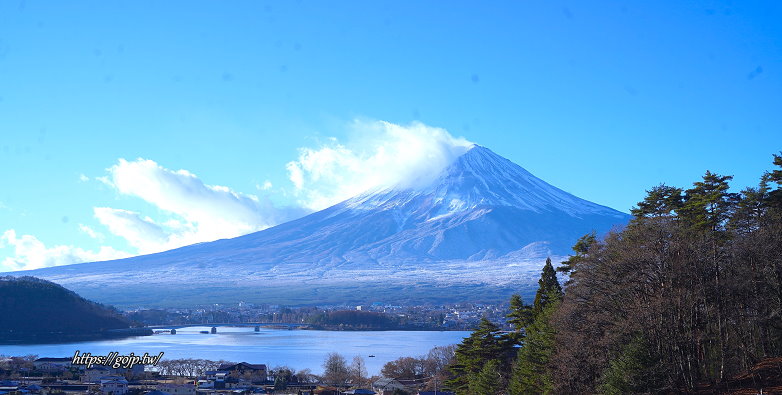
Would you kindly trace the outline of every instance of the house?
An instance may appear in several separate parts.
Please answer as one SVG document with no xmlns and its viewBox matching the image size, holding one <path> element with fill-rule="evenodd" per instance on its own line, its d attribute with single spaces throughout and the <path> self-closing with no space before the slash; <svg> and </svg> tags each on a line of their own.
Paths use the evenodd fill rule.
<svg viewBox="0 0 782 395">
<path fill-rule="evenodd" d="M 202 378 L 197 381 L 197 392 L 214 389 L 215 387 L 214 382 Z"/>
<path fill-rule="evenodd" d="M 111 367 L 101 365 L 99 366 L 94 366 L 88 369 L 85 369 L 81 376 L 81 382 L 98 382 L 101 377 L 108 376 L 122 376 L 128 378 L 137 378 L 142 376 L 145 372 L 144 365 L 135 365 L 130 368 L 119 368 L 115 369 Z"/>
<path fill-rule="evenodd" d="M 404 385 L 397 380 L 392 378 L 382 378 L 375 381 L 372 385 L 372 390 L 378 394 L 382 395 L 391 394 L 395 391 L 403 391 L 408 392 L 409 388 Z"/>
<path fill-rule="evenodd" d="M 377 393 L 373 391 L 368 389 L 354 389 L 344 392 L 344 394 L 351 395 L 374 395 Z"/>
<path fill-rule="evenodd" d="M 36 370 L 48 372 L 59 372 L 64 371 L 70 368 L 72 360 L 71 358 L 57 358 L 46 357 L 42 358 L 39 358 L 32 362 Z"/>
<path fill-rule="evenodd" d="M 267 366 L 264 364 L 252 364 L 245 362 L 241 362 L 236 364 L 224 364 L 219 367 L 220 371 L 228 371 L 232 377 L 245 377 L 250 378 L 255 381 L 267 381 Z"/>
<path fill-rule="evenodd" d="M 229 376 L 230 372 L 222 370 L 219 370 L 215 371 L 207 371 L 205 372 L 206 378 L 206 380 L 213 382 L 221 381 L 225 381 L 228 376 Z"/>
<path fill-rule="evenodd" d="M 124 377 L 118 376 L 107 376 L 100 379 L 100 389 L 102 394 L 113 395 L 125 395 L 128 391 L 128 381 Z"/>
<path fill-rule="evenodd" d="M 95 366 L 85 370 L 81 377 L 81 382 L 97 383 L 102 377 L 111 376 L 113 372 L 108 368 L 104 366 Z"/>
<path fill-rule="evenodd" d="M 403 391 L 409 393 L 416 393 L 419 388 L 423 386 L 424 382 L 422 379 L 404 379 L 382 378 L 375 381 L 372 385 L 372 390 L 381 395 L 389 395 L 394 393 L 394 391 Z"/>
<path fill-rule="evenodd" d="M 205 371 L 205 378 L 199 379 L 198 383 L 197 390 L 208 389 L 223 389 L 227 388 L 227 384 L 229 377 L 230 372 L 221 370 L 216 371 Z"/>
<path fill-rule="evenodd" d="M 141 364 L 136 364 L 129 368 L 120 368 L 116 369 L 116 374 L 120 374 L 126 377 L 139 377 L 143 376 L 146 370 L 145 365 Z"/>
</svg>

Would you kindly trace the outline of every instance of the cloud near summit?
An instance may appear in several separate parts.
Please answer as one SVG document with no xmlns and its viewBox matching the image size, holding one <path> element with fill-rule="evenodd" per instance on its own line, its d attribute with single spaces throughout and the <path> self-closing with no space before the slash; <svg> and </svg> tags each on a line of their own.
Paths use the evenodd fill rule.
<svg viewBox="0 0 782 395">
<path fill-rule="evenodd" d="M 444 129 L 433 127 L 417 122 L 404 126 L 382 121 L 353 121 L 349 126 L 349 137 L 344 144 L 332 137 L 322 146 L 300 148 L 297 159 L 289 162 L 285 167 L 291 186 L 274 188 L 269 180 L 257 188 L 264 196 L 242 193 L 225 186 L 207 184 L 190 171 L 169 169 L 151 159 L 139 158 L 134 160 L 120 159 L 107 169 L 104 177 L 80 177 L 82 184 L 97 179 L 122 196 L 140 199 L 154 207 L 150 215 L 121 208 L 98 206 L 93 207 L 93 216 L 110 234 L 125 240 L 134 251 L 122 251 L 113 246 L 102 246 L 95 252 L 68 245 L 48 247 L 32 235 L 17 236 L 12 229 L 0 236 L 0 247 L 14 247 L 16 256 L 0 262 L 0 270 L 20 270 L 99 260 L 114 259 L 140 254 L 154 253 L 196 243 L 235 237 L 265 229 L 327 207 L 371 189 L 382 187 L 419 187 L 427 185 L 447 166 L 472 147 L 472 143 L 461 137 L 454 137 Z M 86 224 L 79 224 L 80 231 L 103 244 L 112 242 Z M 289 200 L 289 206 L 275 205 L 268 196 L 276 192 L 280 201 Z"/>
<path fill-rule="evenodd" d="M 123 238 L 140 253 L 151 253 L 195 243 L 239 236 L 264 229 L 302 216 L 312 211 L 322 209 L 372 188 L 396 186 L 415 187 L 427 184 L 444 168 L 474 145 L 465 139 L 452 137 L 446 130 L 416 123 L 405 126 L 379 121 L 355 121 L 350 124 L 351 139 L 344 145 L 332 138 L 328 144 L 315 148 L 300 148 L 298 159 L 290 162 L 286 166 L 293 187 L 294 205 L 281 207 L 272 203 L 268 196 L 259 197 L 234 191 L 227 187 L 206 184 L 189 170 L 170 170 L 149 159 L 140 158 L 132 161 L 121 159 L 107 170 L 109 175 L 103 181 L 122 195 L 137 197 L 151 204 L 173 218 L 162 223 L 132 211 L 107 207 L 94 207 L 94 216 L 113 234 Z M 271 183 L 266 186 L 263 190 L 273 194 Z"/>
<path fill-rule="evenodd" d="M 446 167 L 472 147 L 473 143 L 461 137 L 454 137 L 445 129 L 433 127 L 417 122 L 404 126 L 382 121 L 354 121 L 351 126 L 353 138 L 345 145 L 332 138 L 328 143 L 318 148 L 301 148 L 298 159 L 287 164 L 289 178 L 294 185 L 299 204 L 313 210 L 322 209 L 373 188 L 388 187 L 414 188 L 428 185 Z"/>
</svg>

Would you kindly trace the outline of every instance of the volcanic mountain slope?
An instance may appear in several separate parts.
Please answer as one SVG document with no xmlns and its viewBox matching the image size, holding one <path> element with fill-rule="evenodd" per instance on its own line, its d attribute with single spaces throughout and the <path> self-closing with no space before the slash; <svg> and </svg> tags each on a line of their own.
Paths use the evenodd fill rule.
<svg viewBox="0 0 782 395">
<path fill-rule="evenodd" d="M 532 289 L 546 255 L 555 259 L 567 255 L 577 238 L 593 230 L 603 233 L 628 221 L 629 215 L 581 199 L 548 184 L 517 165 L 476 144 L 424 187 L 379 189 L 370 191 L 308 216 L 261 231 L 236 238 L 198 244 L 160 253 L 113 261 L 88 263 L 43 269 L 25 273 L 55 281 L 99 301 L 120 305 L 180 305 L 213 302 L 249 301 L 292 304 L 447 301 L 478 300 L 501 300 L 525 287 Z"/>
</svg>

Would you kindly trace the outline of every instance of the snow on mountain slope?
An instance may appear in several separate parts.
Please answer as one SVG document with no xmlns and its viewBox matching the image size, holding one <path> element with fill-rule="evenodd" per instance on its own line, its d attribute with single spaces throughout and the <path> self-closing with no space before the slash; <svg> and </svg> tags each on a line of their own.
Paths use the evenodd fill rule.
<svg viewBox="0 0 782 395">
<path fill-rule="evenodd" d="M 430 207 L 438 206 L 446 212 L 462 211 L 482 205 L 495 206 L 508 206 L 537 212 L 557 210 L 566 212 L 573 216 L 588 214 L 602 214 L 620 218 L 624 216 L 615 210 L 581 199 L 548 184 L 519 166 L 484 147 L 476 145 L 446 169 L 438 179 L 427 188 L 419 191 L 406 190 L 400 191 L 389 190 L 384 193 L 373 192 L 351 199 L 347 203 L 349 207 L 371 209 L 379 207 L 391 208 L 403 204 L 417 196 L 431 196 Z"/>
<path fill-rule="evenodd" d="M 33 275 L 57 282 L 97 300 L 121 305 L 138 304 L 145 305 L 247 300 L 310 304 L 333 302 L 399 301 L 409 297 L 432 301 L 432 290 L 461 289 L 464 294 L 450 292 L 454 302 L 469 296 L 478 299 L 502 298 L 521 285 L 533 286 L 546 255 L 558 259 L 567 255 L 570 247 L 578 237 L 593 230 L 603 233 L 628 221 L 629 215 L 581 199 L 548 184 L 517 165 L 477 144 L 453 162 L 427 187 L 415 189 L 389 188 L 370 191 L 308 216 L 258 232 L 235 238 L 194 245 L 160 253 L 106 262 L 97 262 L 12 273 Z M 492 295 L 481 295 L 490 289 Z"/>
</svg>

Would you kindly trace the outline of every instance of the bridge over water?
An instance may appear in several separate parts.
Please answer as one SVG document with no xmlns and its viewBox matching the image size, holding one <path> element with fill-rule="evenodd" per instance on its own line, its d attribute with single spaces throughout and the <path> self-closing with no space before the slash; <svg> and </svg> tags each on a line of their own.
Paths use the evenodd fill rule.
<svg viewBox="0 0 782 395">
<path fill-rule="evenodd" d="M 153 330 L 174 329 L 178 329 L 194 327 L 212 327 L 216 328 L 223 327 L 267 327 L 293 329 L 304 329 L 311 328 L 311 325 L 299 323 L 283 323 L 261 322 L 251 322 L 249 323 L 212 323 L 190 324 L 160 325 L 146 326 L 146 328 Z"/>
</svg>

